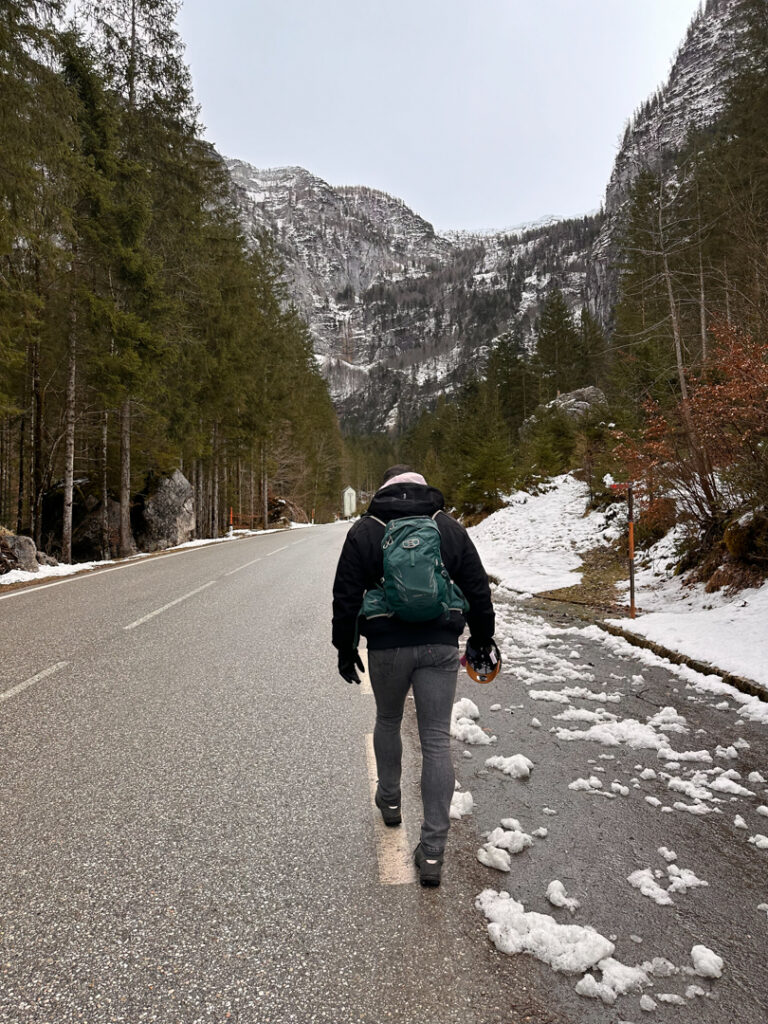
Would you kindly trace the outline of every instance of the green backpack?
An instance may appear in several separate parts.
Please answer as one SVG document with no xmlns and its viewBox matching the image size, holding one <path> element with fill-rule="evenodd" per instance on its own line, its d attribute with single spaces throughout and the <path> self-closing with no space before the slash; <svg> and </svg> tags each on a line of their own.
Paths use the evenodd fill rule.
<svg viewBox="0 0 768 1024">
<path fill-rule="evenodd" d="M 382 547 L 384 573 L 380 585 L 366 592 L 360 614 L 367 618 L 395 616 L 409 622 L 423 622 L 432 620 L 453 610 L 467 612 L 469 605 L 459 587 L 451 580 L 442 560 L 440 532 L 433 518 L 421 516 L 394 519 L 385 524 L 377 519 L 385 528 Z"/>
</svg>

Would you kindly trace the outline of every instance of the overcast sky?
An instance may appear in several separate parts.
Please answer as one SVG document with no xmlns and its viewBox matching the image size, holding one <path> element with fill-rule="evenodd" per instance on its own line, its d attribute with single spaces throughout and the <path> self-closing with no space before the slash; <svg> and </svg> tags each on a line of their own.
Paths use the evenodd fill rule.
<svg viewBox="0 0 768 1024">
<path fill-rule="evenodd" d="M 550 215 L 577 216 L 599 207 L 626 118 L 668 75 L 671 60 L 698 5 L 698 0 L 215 0 L 184 0 L 179 24 L 209 140 L 224 154 L 263 167 L 299 164 L 333 184 L 363 184 L 393 193 L 439 228 L 503 228 Z"/>
</svg>

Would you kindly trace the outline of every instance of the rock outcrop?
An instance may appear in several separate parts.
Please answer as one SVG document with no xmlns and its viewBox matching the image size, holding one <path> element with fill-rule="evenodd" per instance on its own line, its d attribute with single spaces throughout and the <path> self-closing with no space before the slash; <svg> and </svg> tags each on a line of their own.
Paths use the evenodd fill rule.
<svg viewBox="0 0 768 1024">
<path fill-rule="evenodd" d="M 532 415 L 528 417 L 520 427 L 519 434 L 522 440 L 529 438 L 538 424 L 549 416 L 561 416 L 572 422 L 577 422 L 582 419 L 595 409 L 599 409 L 607 406 L 606 396 L 600 389 L 594 386 L 587 386 L 558 396 L 549 402 L 538 407 Z"/>
</svg>

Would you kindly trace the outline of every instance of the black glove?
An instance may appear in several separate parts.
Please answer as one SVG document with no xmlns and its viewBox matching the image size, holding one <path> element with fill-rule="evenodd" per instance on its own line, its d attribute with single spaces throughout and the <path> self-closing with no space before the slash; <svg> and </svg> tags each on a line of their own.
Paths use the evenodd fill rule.
<svg viewBox="0 0 768 1024">
<path fill-rule="evenodd" d="M 354 647 L 353 649 L 339 650 L 338 655 L 338 669 L 341 676 L 349 683 L 355 683 L 359 685 L 361 681 L 357 671 L 357 668 L 364 672 L 364 666 L 357 651 Z"/>
<path fill-rule="evenodd" d="M 489 652 L 494 646 L 494 638 L 480 637 L 470 636 L 467 642 L 467 646 L 476 652 Z"/>
</svg>

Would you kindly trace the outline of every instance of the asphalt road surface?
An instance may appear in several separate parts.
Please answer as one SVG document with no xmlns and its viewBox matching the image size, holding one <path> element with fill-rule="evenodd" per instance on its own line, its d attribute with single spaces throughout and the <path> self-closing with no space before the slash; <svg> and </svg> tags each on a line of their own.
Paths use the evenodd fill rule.
<svg viewBox="0 0 768 1024">
<path fill-rule="evenodd" d="M 553 740 L 548 719 L 562 708 L 530 700 L 510 665 L 492 692 L 461 676 L 459 694 L 471 696 L 500 740 L 491 748 L 454 744 L 458 778 L 475 796 L 474 816 L 453 824 L 442 888 L 422 891 L 410 869 L 409 854 L 418 839 L 418 750 L 411 706 L 405 724 L 404 828 L 385 830 L 371 801 L 370 737 L 374 708 L 369 688 L 349 686 L 338 677 L 330 636 L 330 586 L 345 530 L 343 525 L 259 536 L 131 562 L 108 570 L 0 595 L 0 1023 L 71 1022 L 297 1024 L 418 1024 L 587 1024 L 684 1019 L 703 1024 L 764 1024 L 768 1011 L 765 957 L 768 917 L 755 906 L 768 898 L 768 857 L 731 828 L 732 815 L 660 814 L 642 799 L 661 783 L 647 782 L 628 799 L 601 800 L 567 789 L 567 781 L 586 774 L 602 748 Z M 666 1005 L 646 1014 L 632 995 L 610 1007 L 574 994 L 574 981 L 528 956 L 509 957 L 493 948 L 474 900 L 482 888 L 505 888 L 529 908 L 570 920 L 542 897 L 551 878 L 559 878 L 584 905 L 573 921 L 617 936 L 617 956 L 628 964 L 660 955 L 682 965 L 693 942 L 708 944 L 726 960 L 725 975 L 689 1008 Z M 677 851 L 680 863 L 711 883 L 661 908 L 626 885 L 628 870 L 648 865 L 661 842 Z M 685 709 L 691 729 L 704 729 L 710 742 L 749 741 L 738 770 L 768 770 L 767 731 L 697 697 Z M 549 824 L 550 836 L 515 859 L 508 876 L 482 866 L 474 856 L 482 838 L 505 814 L 520 817 L 524 827 Z M 676 676 L 645 666 L 645 686 L 626 695 L 621 715 L 652 713 L 685 686 Z M 629 672 L 626 661 L 593 639 L 567 638 L 601 682 Z M 518 781 L 484 769 L 485 756 L 520 751 L 536 764 L 530 780 Z M 648 752 L 620 749 L 611 765 L 611 778 L 636 777 L 635 763 L 654 764 Z M 501 617 L 512 633 L 519 612 L 510 606 Z M 677 992 L 683 982 L 676 978 L 655 991 Z M 550 820 L 540 819 L 544 804 L 558 811 Z M 531 714 L 538 714 L 544 728 L 530 728 Z M 489 711 L 495 701 L 511 711 Z"/>
</svg>

